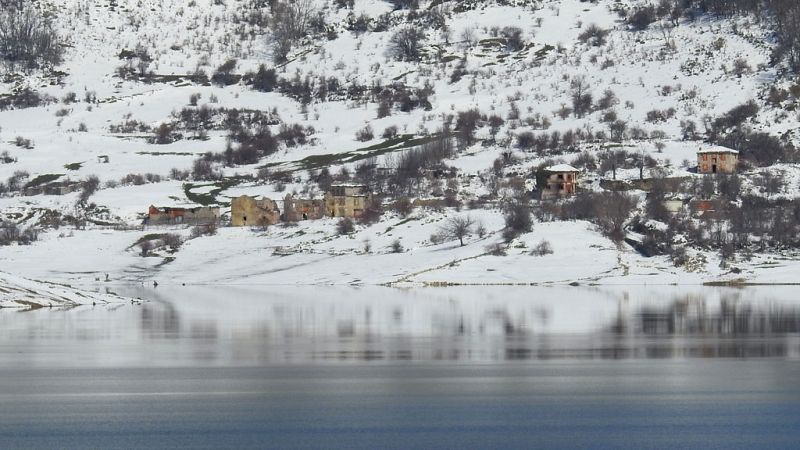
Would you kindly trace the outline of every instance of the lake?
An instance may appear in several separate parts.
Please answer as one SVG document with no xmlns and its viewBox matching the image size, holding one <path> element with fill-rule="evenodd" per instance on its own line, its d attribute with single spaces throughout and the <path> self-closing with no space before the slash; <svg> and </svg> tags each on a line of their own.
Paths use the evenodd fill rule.
<svg viewBox="0 0 800 450">
<path fill-rule="evenodd" d="M 102 286 L 116 293 L 142 299 L 133 303 L 24 311 L 0 309 L 0 448 L 471 448 L 671 448 L 675 447 L 794 448 L 800 435 L 800 304 L 795 286 L 739 289 L 665 286 L 569 287 L 467 287 L 399 289 L 375 287 L 256 287 Z"/>
</svg>

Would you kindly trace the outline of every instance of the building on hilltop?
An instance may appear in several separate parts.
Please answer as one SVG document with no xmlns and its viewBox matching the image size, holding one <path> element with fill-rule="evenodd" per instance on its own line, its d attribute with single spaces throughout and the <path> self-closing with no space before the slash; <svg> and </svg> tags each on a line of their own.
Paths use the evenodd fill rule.
<svg viewBox="0 0 800 450">
<path fill-rule="evenodd" d="M 731 174 L 736 172 L 739 156 L 738 151 L 723 147 L 717 147 L 704 150 L 702 149 L 697 152 L 698 162 L 698 173 L 705 174 L 717 174 L 715 173 Z"/>
<path fill-rule="evenodd" d="M 150 205 L 148 215 L 145 221 L 145 225 L 172 225 L 176 224 L 201 225 L 215 224 L 219 222 L 220 214 L 220 207 L 199 207 L 188 208 L 178 207 L 157 207 Z"/>
<path fill-rule="evenodd" d="M 268 198 L 258 199 L 245 195 L 233 199 L 231 205 L 231 225 L 235 227 L 248 226 L 261 226 L 274 225 L 280 220 L 281 214 L 276 202 Z"/>
<path fill-rule="evenodd" d="M 560 164 L 542 169 L 537 174 L 537 187 L 540 192 L 541 199 L 549 199 L 572 195 L 577 192 L 580 171 L 570 165 L 564 164 Z"/>
</svg>

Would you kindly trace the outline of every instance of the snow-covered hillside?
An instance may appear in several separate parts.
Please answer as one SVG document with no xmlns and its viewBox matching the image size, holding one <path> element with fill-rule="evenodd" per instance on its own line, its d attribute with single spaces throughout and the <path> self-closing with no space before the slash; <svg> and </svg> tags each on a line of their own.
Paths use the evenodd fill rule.
<svg viewBox="0 0 800 450">
<path fill-rule="evenodd" d="M 0 100 L 13 103 L 0 111 L 0 180 L 4 180 L 0 214 L 19 229 L 36 229 L 35 238 L 0 247 L 0 270 L 46 279 L 90 283 L 107 273 L 113 280 L 188 283 L 588 283 L 694 283 L 725 280 L 793 283 L 797 270 L 793 245 L 763 247 L 766 237 L 756 237 L 736 248 L 741 256 L 725 254 L 722 236 L 711 244 L 697 243 L 704 228 L 712 242 L 710 225 L 694 217 L 699 232 L 684 230 L 669 234 L 668 248 L 651 257 L 635 244 L 672 225 L 651 215 L 645 191 L 629 191 L 636 204 L 625 226 L 626 240 L 611 241 L 598 221 L 555 214 L 535 200 L 529 207 L 540 221 L 511 237 L 507 231 L 508 204 L 534 195 L 537 167 L 565 162 L 581 169 L 584 190 L 604 192 L 607 180 L 676 179 L 685 187 L 666 196 L 688 202 L 705 178 L 694 172 L 697 150 L 712 148 L 708 127 L 751 100 L 756 107 L 736 126 L 782 138 L 783 146 L 795 143 L 798 118 L 792 106 L 800 94 L 783 63 L 771 57 L 775 44 L 768 17 L 699 15 L 693 18 L 661 19 L 638 31 L 622 17 L 649 3 L 637 0 L 421 1 L 418 9 L 395 9 L 397 2 L 308 0 L 308 25 L 282 61 L 275 57 L 276 22 L 268 3 L 249 0 L 117 0 L 109 2 L 39 0 L 36 7 L 48 12 L 67 45 L 63 63 L 52 70 L 10 71 L 0 81 Z M 384 214 L 377 222 L 356 224 L 354 233 L 337 233 L 337 220 L 327 219 L 265 229 L 220 228 L 214 236 L 192 236 L 191 228 L 140 228 L 148 206 L 219 204 L 225 213 L 231 198 L 245 194 L 281 200 L 288 193 L 320 197 L 325 188 L 320 178 L 358 178 L 364 168 L 396 168 L 400 155 L 427 142 L 439 142 L 445 134 L 456 149 L 441 165 L 457 169 L 457 176 L 445 181 L 425 175 L 401 188 L 370 176 L 370 184 L 382 194 Z M 792 203 L 797 196 L 800 167 L 780 158 L 770 163 L 743 165 L 739 191 Z M 87 194 L 35 195 L 25 187 L 97 177 L 100 189 Z M 464 244 L 436 237 L 451 217 L 469 217 L 475 224 Z M 176 248 L 146 254 L 137 246 L 148 236 L 174 233 L 186 240 Z M 419 57 L 399 57 L 394 47 L 398 32 L 417 30 Z M 38 94 L 40 106 L 13 105 L 25 92 Z M 393 211 L 402 196 L 422 204 L 411 211 Z M 275 72 L 276 80 L 258 78 L 261 65 Z M 210 173 L 201 173 L 197 165 L 209 152 Z M 550 243 L 552 254 L 531 252 L 542 242 Z"/>
</svg>

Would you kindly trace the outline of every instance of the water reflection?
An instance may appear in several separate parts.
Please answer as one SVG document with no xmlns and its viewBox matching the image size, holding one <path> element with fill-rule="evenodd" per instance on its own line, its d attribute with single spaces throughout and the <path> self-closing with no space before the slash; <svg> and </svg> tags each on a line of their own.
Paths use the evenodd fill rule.
<svg viewBox="0 0 800 450">
<path fill-rule="evenodd" d="M 108 364 L 155 365 L 244 365 L 416 361 L 467 361 L 482 362 L 527 360 L 675 358 L 797 358 L 800 353 L 800 301 L 794 300 L 792 289 L 775 287 L 738 290 L 715 288 L 630 288 L 514 287 L 415 289 L 313 287 L 309 288 L 163 288 L 117 290 L 146 300 L 141 304 L 83 307 L 68 311 L 42 309 L 22 314 L 0 309 L 0 362 L 102 366 Z M 81 354 L 80 359 L 59 359 L 59 355 Z"/>
<path fill-rule="evenodd" d="M 704 299 L 690 298 L 675 301 L 666 308 L 644 307 L 635 315 L 633 326 L 642 333 L 650 335 L 668 335 L 695 334 L 728 336 L 745 335 L 762 335 L 792 333 L 800 333 L 800 309 L 794 307 L 770 306 L 766 308 L 729 297 L 725 297 L 720 303 L 718 310 L 709 311 L 707 303 Z"/>
</svg>

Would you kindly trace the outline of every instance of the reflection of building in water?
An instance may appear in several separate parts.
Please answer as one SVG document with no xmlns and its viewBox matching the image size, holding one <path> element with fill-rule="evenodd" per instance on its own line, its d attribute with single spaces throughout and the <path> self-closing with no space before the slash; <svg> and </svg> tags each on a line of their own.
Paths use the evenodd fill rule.
<svg viewBox="0 0 800 450">
<path fill-rule="evenodd" d="M 149 305 L 143 305 L 140 318 L 141 329 L 144 335 L 151 338 L 170 338 L 172 339 L 180 337 L 181 327 L 181 320 L 180 315 L 176 309 L 167 303 L 158 307 L 153 307 Z"/>
</svg>

